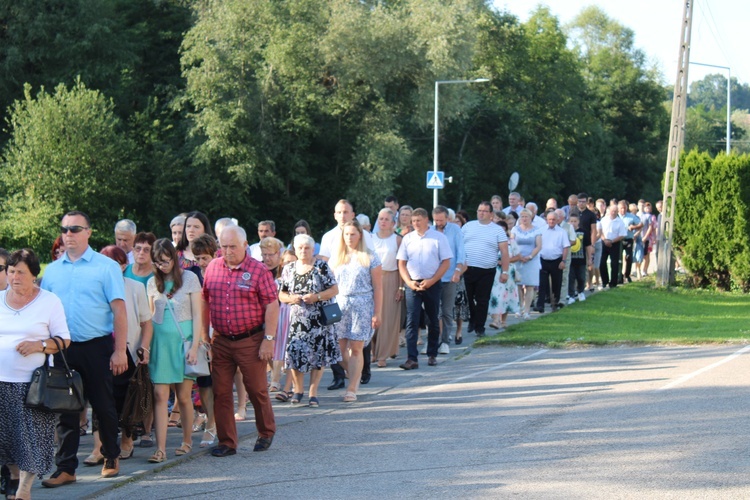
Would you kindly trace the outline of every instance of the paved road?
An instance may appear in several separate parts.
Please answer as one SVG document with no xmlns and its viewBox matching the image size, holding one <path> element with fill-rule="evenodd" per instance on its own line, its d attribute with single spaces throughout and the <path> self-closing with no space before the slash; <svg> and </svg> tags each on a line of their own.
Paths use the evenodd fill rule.
<svg viewBox="0 0 750 500">
<path fill-rule="evenodd" d="M 396 497 L 545 498 L 750 498 L 750 454 L 748 450 L 750 398 L 745 376 L 750 368 L 749 347 L 725 345 L 692 347 L 655 347 L 552 350 L 533 348 L 453 348 L 451 355 L 439 357 L 440 365 L 411 372 L 400 371 L 394 362 L 386 369 L 373 368 L 373 378 L 356 404 L 339 402 L 344 391 L 323 391 L 320 409 L 282 404 L 275 406 L 279 428 L 273 447 L 266 453 L 251 452 L 255 436 L 252 422 L 239 424 L 246 437 L 237 456 L 219 459 L 197 452 L 184 459 L 171 458 L 159 468 L 145 463 L 145 450 L 124 463 L 122 478 L 101 480 L 92 471 L 80 470 L 79 483 L 56 490 L 34 489 L 34 498 L 95 497 L 118 499 L 224 498 L 391 498 Z M 179 445 L 178 433 L 169 439 Z"/>
</svg>

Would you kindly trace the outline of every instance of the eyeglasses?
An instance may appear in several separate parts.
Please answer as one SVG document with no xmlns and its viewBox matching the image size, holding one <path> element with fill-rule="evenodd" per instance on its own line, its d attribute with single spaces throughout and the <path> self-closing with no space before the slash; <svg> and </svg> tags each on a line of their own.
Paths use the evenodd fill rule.
<svg viewBox="0 0 750 500">
<path fill-rule="evenodd" d="M 149 247 L 138 246 L 134 246 L 133 251 L 137 253 L 144 252 L 148 253 L 149 252 L 151 251 L 151 248 Z"/>
<path fill-rule="evenodd" d="M 75 234 L 79 233 L 84 230 L 89 229 L 89 227 L 79 226 L 80 225 L 75 225 L 73 226 L 61 226 L 61 232 L 62 234 L 66 234 L 69 232 Z"/>
<path fill-rule="evenodd" d="M 160 268 L 164 268 L 169 266 L 172 262 L 171 258 L 170 260 L 166 261 L 153 262 L 154 265 Z"/>
</svg>

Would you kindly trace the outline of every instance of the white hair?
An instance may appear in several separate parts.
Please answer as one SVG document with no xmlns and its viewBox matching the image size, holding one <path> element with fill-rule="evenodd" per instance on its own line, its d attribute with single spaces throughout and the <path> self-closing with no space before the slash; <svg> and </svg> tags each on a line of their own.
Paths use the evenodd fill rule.
<svg viewBox="0 0 750 500">
<path fill-rule="evenodd" d="M 388 214 L 391 218 L 392 222 L 396 223 L 396 214 L 394 211 L 387 207 L 385 207 L 378 212 L 378 217 L 384 212 Z"/>
<path fill-rule="evenodd" d="M 186 217 L 182 215 L 177 215 L 171 220 L 170 225 L 170 229 L 177 225 L 182 226 L 184 226 L 186 219 Z"/>
<path fill-rule="evenodd" d="M 217 237 L 220 236 L 224 228 L 231 225 L 238 226 L 238 221 L 234 218 L 225 217 L 218 219 L 215 223 L 214 232 Z"/>
<path fill-rule="evenodd" d="M 233 233 L 243 242 L 247 242 L 247 234 L 245 230 L 241 227 L 237 225 L 229 225 L 224 228 L 222 232 L 221 236 L 224 236 L 229 233 Z"/>
<path fill-rule="evenodd" d="M 452 222 L 453 220 L 454 222 L 456 218 L 456 214 L 455 211 L 451 208 L 447 208 L 448 214 L 448 220 Z"/>
<path fill-rule="evenodd" d="M 315 240 L 312 236 L 305 234 L 299 234 L 294 237 L 293 244 L 295 248 L 300 245 L 307 245 L 314 248 L 315 244 Z"/>
<path fill-rule="evenodd" d="M 129 219 L 122 219 L 115 224 L 114 231 L 116 232 L 120 231 L 121 232 L 125 232 L 135 234 L 137 231 L 135 222 Z"/>
<path fill-rule="evenodd" d="M 362 227 L 363 226 L 370 225 L 370 221 L 369 217 L 365 214 L 357 214 L 356 218 Z"/>
</svg>

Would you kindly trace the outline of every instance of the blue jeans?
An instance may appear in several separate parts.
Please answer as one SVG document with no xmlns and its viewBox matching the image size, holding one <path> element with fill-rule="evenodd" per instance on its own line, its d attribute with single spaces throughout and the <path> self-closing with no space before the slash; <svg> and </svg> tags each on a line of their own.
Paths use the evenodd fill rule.
<svg viewBox="0 0 750 500">
<path fill-rule="evenodd" d="M 438 348 L 440 333 L 439 322 L 438 318 L 440 305 L 442 283 L 438 281 L 431 287 L 424 291 L 417 292 L 407 287 L 405 297 L 407 311 L 406 324 L 406 338 L 408 359 L 418 361 L 417 339 L 421 313 L 423 304 L 426 317 L 428 334 L 427 355 L 435 357 L 438 355 Z"/>
</svg>

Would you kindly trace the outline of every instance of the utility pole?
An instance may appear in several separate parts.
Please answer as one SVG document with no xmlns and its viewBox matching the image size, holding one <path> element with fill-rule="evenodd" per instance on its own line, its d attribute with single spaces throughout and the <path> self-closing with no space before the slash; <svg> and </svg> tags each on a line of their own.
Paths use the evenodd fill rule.
<svg viewBox="0 0 750 500">
<path fill-rule="evenodd" d="M 681 151 L 684 145 L 685 120 L 688 92 L 688 74 L 692 19 L 692 0 L 685 0 L 684 5 L 678 63 L 678 69 L 674 92 L 671 118 L 670 137 L 666 167 L 663 197 L 663 208 L 661 219 L 656 281 L 657 286 L 664 287 L 674 284 L 674 259 L 672 242 L 678 180 L 678 171 Z"/>
</svg>

